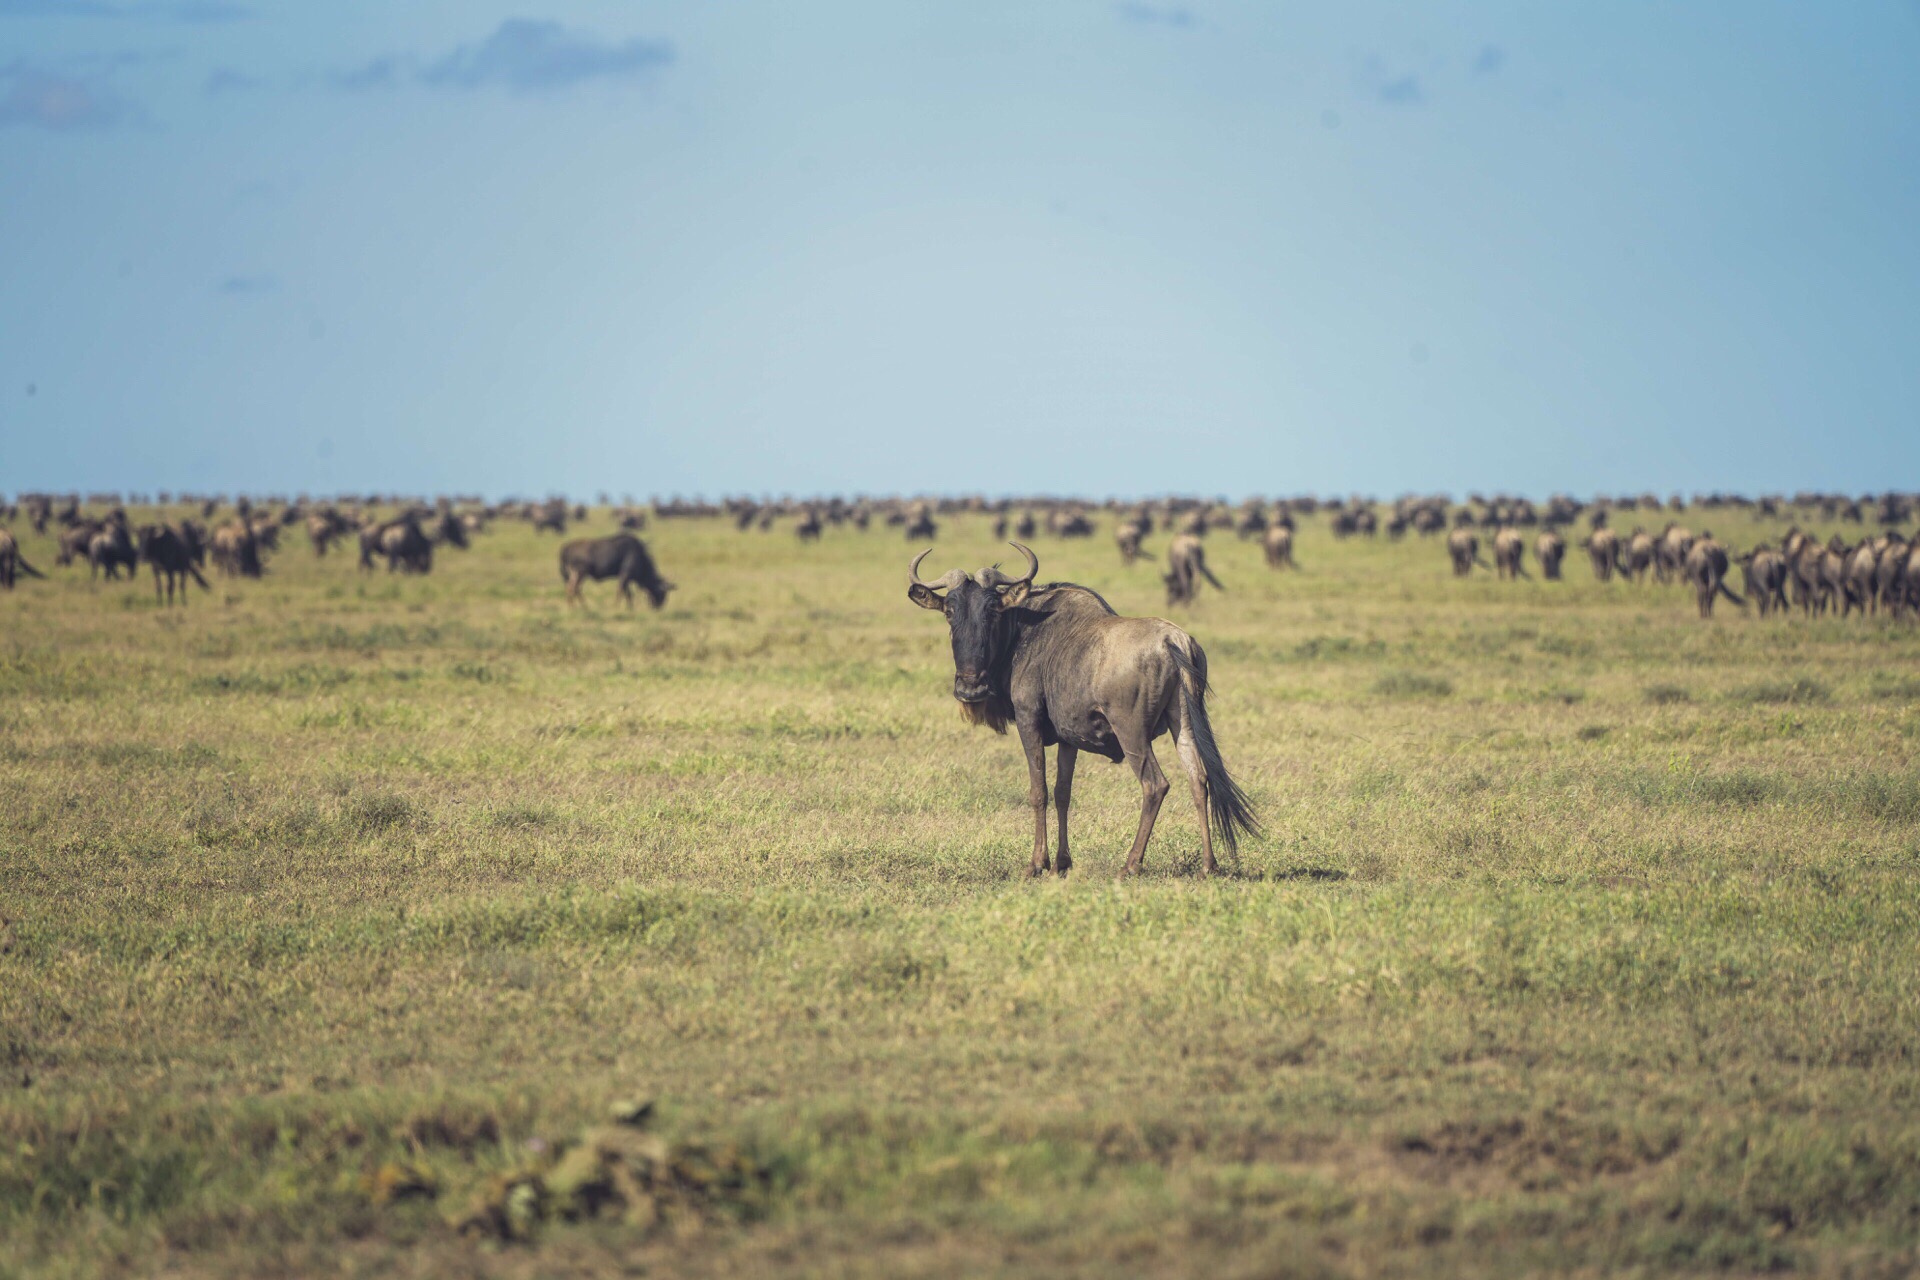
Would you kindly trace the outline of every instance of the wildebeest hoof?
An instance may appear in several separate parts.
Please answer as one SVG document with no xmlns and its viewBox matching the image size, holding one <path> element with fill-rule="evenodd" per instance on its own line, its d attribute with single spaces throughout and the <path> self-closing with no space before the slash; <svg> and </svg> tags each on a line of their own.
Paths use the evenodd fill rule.
<svg viewBox="0 0 1920 1280">
<path fill-rule="evenodd" d="M 1046 874 L 1048 868 L 1043 865 L 1030 865 L 1027 870 L 1026 874 L 1026 878 L 1030 879 L 1041 878 Z"/>
</svg>

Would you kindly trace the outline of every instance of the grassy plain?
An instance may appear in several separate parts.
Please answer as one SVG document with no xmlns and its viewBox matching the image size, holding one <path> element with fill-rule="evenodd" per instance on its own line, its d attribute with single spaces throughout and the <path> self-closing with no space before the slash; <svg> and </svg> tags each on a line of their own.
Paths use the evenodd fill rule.
<svg viewBox="0 0 1920 1280">
<path fill-rule="evenodd" d="M 1076 874 L 1029 884 L 1024 768 L 1017 748 L 955 715 L 944 626 L 904 599 L 905 546 L 894 531 L 831 531 L 818 547 L 705 522 L 658 523 L 647 538 L 678 591 L 663 612 L 563 608 L 553 537 L 503 525 L 423 579 L 356 574 L 350 554 L 315 561 L 296 532 L 263 582 L 219 582 L 184 609 L 157 609 L 149 582 L 93 586 L 20 528 L 26 556 L 56 577 L 0 598 L 0 949 L 0 1275 L 498 1274 L 1155 1275 L 1515 1275 L 1547 1271 L 1907 1275 L 1920 1261 L 1920 629 L 1881 620 L 1697 618 L 1685 589 L 1595 584 L 1576 553 L 1564 584 L 1452 580 L 1437 541 L 1337 543 L 1307 521 L 1294 575 L 1264 570 L 1257 546 L 1214 534 L 1208 555 L 1229 589 L 1175 615 L 1209 651 L 1221 746 L 1267 822 L 1226 881 L 1199 880 L 1192 809 L 1171 795 L 1141 881 L 1116 881 L 1138 797 L 1124 769 L 1083 762 L 1075 801 Z M 465 1206 L 637 1097 L 657 1099 L 659 1132 L 736 1170 L 651 1227 L 614 1215 L 537 1224 L 518 1242 L 455 1228 Z M 1038 541 L 1043 577 L 1087 582 L 1128 613 L 1164 613 L 1157 567 L 1121 568 L 1105 529 L 1093 542 Z M 984 519 L 945 520 L 931 571 L 998 558 Z M 1737 546 L 1758 526 L 1717 512 L 1704 521 Z"/>
</svg>

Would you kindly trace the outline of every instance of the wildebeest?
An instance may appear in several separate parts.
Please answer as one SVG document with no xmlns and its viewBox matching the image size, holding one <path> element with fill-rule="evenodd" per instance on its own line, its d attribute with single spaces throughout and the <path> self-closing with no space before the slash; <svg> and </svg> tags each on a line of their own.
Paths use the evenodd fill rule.
<svg viewBox="0 0 1920 1280">
<path fill-rule="evenodd" d="M 1655 545 L 1653 539 L 1644 529 L 1636 527 L 1622 545 L 1618 563 L 1620 571 L 1629 581 L 1639 582 L 1643 581 L 1655 558 Z"/>
<path fill-rule="evenodd" d="M 0 528 L 0 588 L 11 590 L 20 574 L 37 578 L 45 578 L 43 574 L 28 563 L 20 552 L 17 541 L 9 531 Z"/>
<path fill-rule="evenodd" d="M 1765 546 L 1757 547 L 1741 558 L 1742 571 L 1747 592 L 1754 600 L 1762 617 L 1769 615 L 1776 606 L 1784 612 L 1788 607 L 1786 588 L 1788 573 L 1787 561 L 1780 553 Z"/>
<path fill-rule="evenodd" d="M 1141 542 L 1150 530 L 1150 520 L 1143 516 L 1134 516 L 1123 519 L 1116 523 L 1114 537 L 1123 563 L 1131 564 L 1142 555 Z"/>
<path fill-rule="evenodd" d="M 1690 530 L 1670 521 L 1654 545 L 1654 570 L 1656 581 L 1664 583 L 1683 575 L 1688 554 L 1695 539 Z"/>
<path fill-rule="evenodd" d="M 307 532 L 316 557 L 324 557 L 331 543 L 351 530 L 352 524 L 335 507 L 329 506 L 323 510 L 309 513 L 305 520 Z"/>
<path fill-rule="evenodd" d="M 1168 572 L 1163 575 L 1169 605 L 1173 606 L 1192 602 L 1197 598 L 1199 579 L 1203 578 L 1219 590 L 1225 589 L 1206 565 L 1204 545 L 1199 536 L 1193 533 L 1180 533 L 1169 543 Z"/>
<path fill-rule="evenodd" d="M 1123 874 L 1139 873 L 1157 814 L 1169 787 L 1152 749 L 1155 738 L 1170 733 L 1189 781 L 1202 832 L 1203 872 L 1218 872 L 1213 846 L 1215 829 L 1229 854 L 1236 852 L 1239 834 L 1259 830 L 1251 805 L 1224 766 L 1207 716 L 1207 660 L 1192 636 L 1163 619 L 1121 618 L 1096 592 L 1069 582 L 1034 586 L 1039 564 L 1030 549 L 1015 543 L 1029 564 L 1025 575 L 1014 580 L 992 565 L 971 575 L 956 568 L 932 583 L 917 577 L 926 550 L 910 561 L 908 597 L 919 607 L 942 612 L 948 621 L 955 671 L 952 689 L 965 719 L 1004 734 L 1009 723 L 1016 727 L 1028 765 L 1035 840 L 1028 874 L 1067 873 L 1072 864 L 1067 827 L 1077 753 L 1086 751 L 1130 766 L 1142 788 L 1141 816 Z M 1046 749 L 1057 744 L 1058 853 L 1048 859 Z"/>
<path fill-rule="evenodd" d="M 582 539 L 568 543 L 561 548 L 559 559 L 561 575 L 566 585 L 566 597 L 569 603 L 581 602 L 580 588 L 584 580 L 601 581 L 616 578 L 621 596 L 630 608 L 633 604 L 632 588 L 637 585 L 646 592 L 653 609 L 661 608 L 675 585 L 661 577 L 644 544 L 631 534 L 623 533 L 596 539 Z"/>
<path fill-rule="evenodd" d="M 1704 532 L 1698 539 L 1688 538 L 1688 549 L 1681 568 L 1685 576 L 1695 587 L 1699 613 L 1702 618 L 1711 618 L 1715 596 L 1724 595 L 1737 606 L 1744 607 L 1745 601 L 1726 586 L 1725 580 L 1729 567 L 1729 558 L 1723 545 L 1713 539 L 1710 532 Z"/>
<path fill-rule="evenodd" d="M 1502 581 L 1530 577 L 1523 566 L 1525 547 L 1523 535 L 1513 526 L 1503 526 L 1496 533 L 1492 541 L 1496 574 Z"/>
<path fill-rule="evenodd" d="M 226 576 L 262 577 L 264 570 L 258 538 L 251 524 L 243 520 L 235 520 L 214 531 L 210 544 L 210 554 L 216 568 Z"/>
<path fill-rule="evenodd" d="M 1266 529 L 1262 538 L 1266 563 L 1271 568 L 1294 568 L 1295 564 L 1293 557 L 1293 528 L 1287 523 L 1272 523 Z"/>
<path fill-rule="evenodd" d="M 913 508 L 905 527 L 905 537 L 910 541 L 934 538 L 937 534 L 937 526 L 929 506 L 924 503 L 919 503 Z"/>
<path fill-rule="evenodd" d="M 1603 524 L 1595 526 L 1584 542 L 1595 578 L 1603 583 L 1612 579 L 1621 547 L 1618 537 L 1612 529 Z M 1604 511 L 1597 513 L 1604 518 Z"/>
<path fill-rule="evenodd" d="M 409 510 L 398 517 L 363 528 L 360 537 L 359 569 L 370 571 L 374 568 L 374 556 L 386 557 L 389 572 L 400 571 L 425 574 L 431 572 L 434 542 L 420 526 L 416 512 Z"/>
<path fill-rule="evenodd" d="M 1562 579 L 1561 565 L 1565 554 L 1566 546 L 1564 537 L 1553 528 L 1547 528 L 1538 535 L 1535 542 L 1535 554 L 1540 563 L 1543 578 L 1550 581 L 1557 581 Z"/>
<path fill-rule="evenodd" d="M 91 578 L 103 573 L 110 580 L 117 579 L 120 569 L 125 568 L 130 579 L 134 576 L 138 563 L 138 554 L 123 512 L 117 512 L 88 540 L 87 549 Z"/>
<path fill-rule="evenodd" d="M 1474 565 L 1479 564 L 1482 568 L 1489 567 L 1479 554 L 1479 540 L 1468 527 L 1456 527 L 1447 534 L 1446 545 L 1454 576 L 1459 577 L 1469 576 Z"/>
<path fill-rule="evenodd" d="M 180 601 L 184 606 L 187 598 L 187 579 L 191 578 L 204 589 L 211 589 L 196 567 L 191 547 L 174 527 L 163 523 L 142 527 L 139 537 L 139 553 L 152 569 L 157 603 L 162 601 L 162 579 L 165 584 L 164 603 L 171 604 L 178 584 Z"/>
</svg>

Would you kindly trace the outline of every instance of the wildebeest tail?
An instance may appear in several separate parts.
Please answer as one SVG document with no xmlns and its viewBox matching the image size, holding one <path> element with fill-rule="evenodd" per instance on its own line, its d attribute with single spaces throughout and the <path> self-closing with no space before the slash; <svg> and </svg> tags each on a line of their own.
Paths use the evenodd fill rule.
<svg viewBox="0 0 1920 1280">
<path fill-rule="evenodd" d="M 1716 582 L 1716 589 L 1738 607 L 1746 608 L 1746 601 L 1727 586 L 1725 580 L 1721 579 Z"/>
<path fill-rule="evenodd" d="M 14 562 L 19 571 L 31 577 L 43 579 L 47 576 L 32 566 L 21 556 L 15 553 Z"/>
<path fill-rule="evenodd" d="M 1198 644 L 1189 638 L 1186 648 L 1170 641 L 1168 647 L 1181 673 L 1180 693 L 1197 754 L 1201 761 L 1208 786 L 1210 817 L 1220 841 L 1229 854 L 1236 854 L 1240 834 L 1258 835 L 1261 828 L 1247 795 L 1229 775 L 1214 738 L 1205 705 L 1208 691 L 1205 654 Z"/>
<path fill-rule="evenodd" d="M 1212 585 L 1218 590 L 1224 591 L 1224 587 L 1216 577 L 1212 574 L 1203 557 L 1196 556 L 1195 566 L 1198 570 L 1207 580 Z"/>
<path fill-rule="evenodd" d="M 183 566 L 186 573 L 205 590 L 211 590 L 209 583 L 189 559 Z"/>
</svg>

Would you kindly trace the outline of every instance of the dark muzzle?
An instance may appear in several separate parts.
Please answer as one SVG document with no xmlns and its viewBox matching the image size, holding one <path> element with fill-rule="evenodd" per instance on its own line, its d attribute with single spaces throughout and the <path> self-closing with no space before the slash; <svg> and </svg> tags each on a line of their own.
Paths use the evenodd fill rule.
<svg viewBox="0 0 1920 1280">
<path fill-rule="evenodd" d="M 953 688 L 956 699 L 965 703 L 979 703 L 987 701 L 991 695 L 991 690 L 985 676 L 977 672 L 963 671 L 956 674 Z"/>
</svg>

